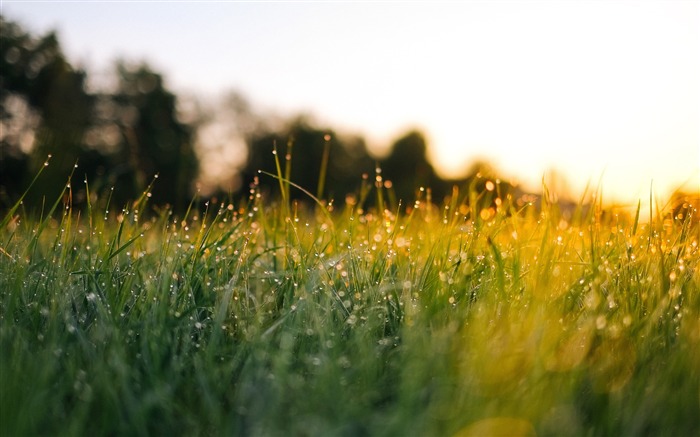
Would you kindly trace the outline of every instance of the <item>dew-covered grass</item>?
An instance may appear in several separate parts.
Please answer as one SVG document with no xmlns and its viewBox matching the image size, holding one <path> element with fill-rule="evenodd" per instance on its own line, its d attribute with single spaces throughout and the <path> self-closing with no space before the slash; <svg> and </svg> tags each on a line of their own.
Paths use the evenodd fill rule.
<svg viewBox="0 0 700 437">
<path fill-rule="evenodd" d="M 597 201 L 568 215 L 552 203 L 519 206 L 514 199 L 500 199 L 485 211 L 472 210 L 477 193 L 456 191 L 445 203 L 428 203 L 425 194 L 408 208 L 388 205 L 373 186 L 341 201 L 294 203 L 287 196 L 296 187 L 282 181 L 279 202 L 261 195 L 255 186 L 243 201 L 194 206 L 180 217 L 166 209 L 149 208 L 147 195 L 125 209 L 108 207 L 108 198 L 94 200 L 78 212 L 65 205 L 71 189 L 42 215 L 25 212 L 20 204 L 7 215 L 0 230 L 0 410 L 2 435 L 377 435 L 381 436 L 562 435 L 697 435 L 700 425 L 700 255 L 697 220 L 691 216 L 667 216 L 663 210 L 626 215 L 603 209 Z"/>
</svg>

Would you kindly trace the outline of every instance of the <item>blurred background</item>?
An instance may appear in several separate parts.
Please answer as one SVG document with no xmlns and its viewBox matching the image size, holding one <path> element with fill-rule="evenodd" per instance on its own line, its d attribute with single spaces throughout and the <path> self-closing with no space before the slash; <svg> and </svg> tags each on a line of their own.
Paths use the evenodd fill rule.
<svg viewBox="0 0 700 437">
<path fill-rule="evenodd" d="M 55 200 L 72 171 L 73 202 L 85 202 L 85 179 L 95 197 L 111 193 L 113 204 L 122 205 L 139 196 L 157 174 L 151 202 L 184 208 L 196 193 L 208 199 L 244 194 L 259 169 L 274 172 L 273 144 L 285 155 L 291 148 L 292 180 L 315 194 L 325 149 L 330 151 L 324 198 L 342 199 L 358 190 L 379 164 L 385 184 L 396 198 L 410 204 L 420 186 L 431 186 L 434 200 L 450 193 L 453 186 L 472 185 L 477 178 L 502 181 L 501 188 L 517 194 L 541 192 L 543 180 L 559 197 L 578 199 L 586 186 L 601 187 L 604 201 L 635 207 L 639 199 L 668 198 L 676 191 L 700 195 L 700 3 L 683 1 L 391 3 L 39 2 L 1 2 L 0 57 L 0 209 L 13 205 L 51 154 L 50 164 L 24 202 L 35 207 Z M 260 184 L 272 187 L 276 181 L 262 177 Z"/>
</svg>

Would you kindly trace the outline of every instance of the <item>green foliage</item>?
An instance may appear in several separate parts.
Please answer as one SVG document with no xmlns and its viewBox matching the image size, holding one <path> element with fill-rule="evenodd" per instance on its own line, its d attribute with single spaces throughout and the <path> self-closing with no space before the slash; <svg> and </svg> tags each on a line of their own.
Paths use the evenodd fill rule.
<svg viewBox="0 0 700 437">
<path fill-rule="evenodd" d="M 427 158 L 427 143 L 421 132 L 411 131 L 401 137 L 393 144 L 390 154 L 380 162 L 383 179 L 390 181 L 396 198 L 401 199 L 406 202 L 415 197 L 415 193 L 422 187 L 430 187 L 433 191 L 437 190 L 437 198 L 443 198 L 446 194 L 444 187 L 445 183 L 438 176 Z"/>
<path fill-rule="evenodd" d="M 428 146 L 421 132 L 411 131 L 396 140 L 387 156 L 375 160 L 369 153 L 363 137 L 339 134 L 332 129 L 318 127 L 301 115 L 282 126 L 256 114 L 241 95 L 231 94 L 217 110 L 194 110 L 179 112 L 177 97 L 167 88 L 163 76 L 146 64 L 117 61 L 110 75 L 112 85 L 99 91 L 87 90 L 87 73 L 75 68 L 67 61 L 55 33 L 38 36 L 29 34 L 18 24 L 0 17 L 0 211 L 11 209 L 50 154 L 53 161 L 34 190 L 23 197 L 25 207 L 36 212 L 63 190 L 65 174 L 72 172 L 71 186 L 81 187 L 84 180 L 91 180 L 93 200 L 88 198 L 86 191 L 77 188 L 70 199 L 76 207 L 108 197 L 119 206 L 138 196 L 156 175 L 161 179 L 150 192 L 152 204 L 183 212 L 198 177 L 204 182 L 206 195 L 222 198 L 232 193 L 223 191 L 248 188 L 237 181 L 252 181 L 260 171 L 277 174 L 278 166 L 283 176 L 319 198 L 338 203 L 359 192 L 361 197 L 375 184 L 379 209 L 407 207 L 419 191 L 431 187 L 424 195 L 428 201 L 449 196 L 453 185 L 458 185 L 464 192 L 477 193 L 470 204 L 475 210 L 492 204 L 496 194 L 503 197 L 515 188 L 504 182 L 498 185 L 500 192 L 489 193 L 485 176 L 495 181 L 496 177 L 478 163 L 463 180 L 445 180 L 436 173 L 427 156 Z M 224 125 L 231 131 L 202 140 L 195 151 L 196 129 L 204 127 L 202 138 L 206 138 L 207 126 L 215 133 Z M 264 191 L 275 192 L 277 183 L 263 179 L 260 184 Z M 302 191 L 294 190 L 287 196 L 294 199 L 306 198 Z M 235 138 L 243 140 L 246 150 L 235 150 Z M 200 154 L 208 166 L 199 167 Z M 366 174 L 364 181 L 356 176 Z M 217 176 L 208 178 L 207 171 Z"/>
<path fill-rule="evenodd" d="M 481 193 L 456 191 L 440 206 L 421 200 L 397 213 L 375 207 L 366 191 L 337 206 L 320 201 L 307 209 L 284 196 L 286 204 L 274 204 L 254 185 L 249 197 L 240 203 L 194 206 L 181 217 L 166 209 L 148 218 L 148 195 L 122 211 L 107 210 L 97 202 L 77 211 L 59 198 L 56 213 L 37 217 L 8 216 L 0 233 L 0 432 L 4 435 L 281 435 L 533 435 L 690 435 L 697 431 L 700 402 L 700 258 L 695 205 L 686 206 L 683 215 L 633 218 L 596 207 L 582 207 L 567 221 L 555 203 L 517 207 L 519 198 L 479 204 Z M 285 176 L 283 163 L 269 178 L 285 193 L 303 192 Z"/>
<path fill-rule="evenodd" d="M 84 71 L 73 68 L 65 58 L 56 35 L 52 33 L 38 37 L 25 32 L 19 25 L 0 16 L 0 209 L 11 208 L 49 155 L 53 155 L 52 164 L 45 172 L 37 188 L 24 197 L 25 206 L 38 210 L 62 191 L 66 175 L 79 163 L 72 185 L 79 186 L 85 178 L 95 183 L 94 193 L 109 193 L 119 205 L 135 198 L 157 174 L 163 183 L 155 186 L 151 194 L 153 202 L 162 205 L 168 204 L 179 211 L 191 194 L 191 186 L 198 173 L 198 158 L 194 152 L 194 129 L 178 119 L 176 97 L 166 88 L 162 76 L 145 64 L 133 65 L 118 61 L 114 70 L 115 89 L 109 92 L 91 93 L 86 89 L 87 75 Z M 72 199 L 77 206 L 87 203 L 86 192 L 77 190 Z"/>
<path fill-rule="evenodd" d="M 344 137 L 337 134 L 332 130 L 314 127 L 307 119 L 297 118 L 279 132 L 268 132 L 264 130 L 253 133 L 248 140 L 248 158 L 246 166 L 242 171 L 242 180 L 251 181 L 260 170 L 276 174 L 278 163 L 288 179 L 292 180 L 309 192 L 319 195 L 319 190 L 323 191 L 323 198 L 343 200 L 346 194 L 354 192 L 359 185 L 357 175 L 374 171 L 374 164 L 368 153 L 363 139 L 356 137 Z M 276 181 L 264 180 L 260 182 L 264 191 L 270 191 L 277 185 Z M 298 191 L 289 193 L 295 199 L 305 198 L 303 193 Z"/>
<path fill-rule="evenodd" d="M 65 174 L 69 173 L 81 151 L 82 138 L 88 128 L 93 99 L 85 90 L 86 74 L 82 71 L 73 69 L 64 56 L 55 33 L 36 38 L 26 33 L 16 24 L 0 16 L 0 126 L 4 132 L 0 136 L 0 185 L 12 190 L 21 192 L 22 184 L 42 166 L 47 155 L 54 154 L 53 164 L 45 173 L 40 192 L 52 200 L 61 190 Z M 25 156 L 28 142 L 33 142 L 33 155 Z M 28 202 L 40 203 L 30 195 Z"/>
</svg>

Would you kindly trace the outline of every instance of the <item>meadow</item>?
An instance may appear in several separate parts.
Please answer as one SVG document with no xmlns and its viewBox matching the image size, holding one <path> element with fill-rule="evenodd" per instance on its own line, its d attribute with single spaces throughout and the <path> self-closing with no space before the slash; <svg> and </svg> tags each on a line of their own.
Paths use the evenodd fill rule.
<svg viewBox="0 0 700 437">
<path fill-rule="evenodd" d="M 149 205 L 148 192 L 127 207 L 110 205 L 109 196 L 87 195 L 86 207 L 71 208 L 72 187 L 38 213 L 16 203 L 2 220 L 0 231 L 0 435 L 115 435 L 534 436 L 692 436 L 700 431 L 700 254 L 696 204 L 675 217 L 662 207 L 628 214 L 609 209 L 594 192 L 573 211 L 564 211 L 553 201 L 501 196 L 498 181 L 490 181 L 484 193 L 463 187 L 443 202 L 430 199 L 429 190 L 420 190 L 411 205 L 392 205 L 388 191 L 370 178 L 356 195 L 326 203 L 306 192 L 307 202 L 290 201 L 290 191 L 300 189 L 279 174 L 259 174 L 279 180 L 279 193 L 262 194 L 254 183 L 247 198 L 208 204 L 196 202 L 183 215 Z"/>
</svg>

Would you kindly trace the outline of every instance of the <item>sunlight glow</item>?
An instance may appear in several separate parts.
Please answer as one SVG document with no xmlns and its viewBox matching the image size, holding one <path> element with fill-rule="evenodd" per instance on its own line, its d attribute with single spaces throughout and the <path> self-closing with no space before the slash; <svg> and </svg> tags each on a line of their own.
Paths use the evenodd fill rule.
<svg viewBox="0 0 700 437">
<path fill-rule="evenodd" d="M 102 70 L 118 55 L 146 59 L 165 71 L 173 88 L 213 97 L 236 87 L 262 107 L 284 113 L 309 112 L 331 126 L 364 133 L 376 150 L 383 150 L 410 126 L 423 129 L 430 141 L 430 155 L 443 176 L 461 176 L 475 158 L 491 160 L 500 171 L 531 189 L 537 189 L 544 174 L 555 169 L 567 178 L 573 191 L 602 182 L 607 199 L 635 204 L 638 198 L 648 198 L 651 185 L 664 196 L 685 183 L 686 190 L 700 190 L 700 3 L 679 1 L 545 2 L 512 2 L 325 4 L 196 3 L 156 4 L 42 4 L 5 2 L 3 13 L 43 30 L 57 27 L 69 55 Z M 197 32 L 182 32 L 182 26 L 196 27 Z"/>
</svg>

